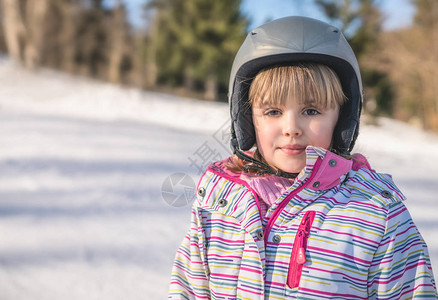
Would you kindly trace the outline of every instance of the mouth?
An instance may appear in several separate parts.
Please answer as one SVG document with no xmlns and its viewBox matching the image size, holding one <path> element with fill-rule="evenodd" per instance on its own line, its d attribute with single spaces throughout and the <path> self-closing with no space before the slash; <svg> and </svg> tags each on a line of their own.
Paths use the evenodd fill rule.
<svg viewBox="0 0 438 300">
<path fill-rule="evenodd" d="M 288 155 L 298 155 L 304 152 L 306 148 L 306 146 L 304 146 L 296 144 L 289 144 L 278 148 L 285 154 Z"/>
</svg>

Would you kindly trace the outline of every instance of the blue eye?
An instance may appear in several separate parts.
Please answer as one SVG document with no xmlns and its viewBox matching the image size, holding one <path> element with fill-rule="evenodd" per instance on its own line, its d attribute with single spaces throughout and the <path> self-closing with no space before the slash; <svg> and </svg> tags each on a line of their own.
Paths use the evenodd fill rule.
<svg viewBox="0 0 438 300">
<path fill-rule="evenodd" d="M 265 114 L 265 115 L 272 116 L 278 116 L 282 114 L 281 110 L 277 109 L 270 109 L 266 111 Z"/>
<path fill-rule="evenodd" d="M 305 109 L 303 112 L 304 115 L 307 115 L 312 116 L 320 114 L 320 112 L 319 111 L 315 109 L 309 108 L 310 109 Z"/>
</svg>

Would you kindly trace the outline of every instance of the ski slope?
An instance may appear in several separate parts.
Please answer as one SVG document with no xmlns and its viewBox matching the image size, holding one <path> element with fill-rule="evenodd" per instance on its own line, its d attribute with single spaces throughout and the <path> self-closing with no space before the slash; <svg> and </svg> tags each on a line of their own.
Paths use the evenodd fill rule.
<svg viewBox="0 0 438 300">
<path fill-rule="evenodd" d="M 46 70 L 35 72 L 24 71 L 3 57 L 0 61 L 0 184 L 0 299 L 10 300 L 34 299 L 165 299 L 174 254 L 188 227 L 191 195 L 202 168 L 209 160 L 228 156 L 227 133 L 228 108 L 226 104 L 206 102 L 126 88 Z M 428 246 L 436 274 L 438 267 L 438 137 L 393 120 L 379 119 L 380 126 L 363 125 L 355 150 L 367 156 L 374 169 L 391 174 L 408 199 L 406 203 Z"/>
</svg>

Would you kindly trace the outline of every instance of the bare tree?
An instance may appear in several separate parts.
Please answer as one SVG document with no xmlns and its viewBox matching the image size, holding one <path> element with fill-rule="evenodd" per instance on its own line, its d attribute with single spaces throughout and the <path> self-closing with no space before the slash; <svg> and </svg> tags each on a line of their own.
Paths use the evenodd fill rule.
<svg viewBox="0 0 438 300">
<path fill-rule="evenodd" d="M 3 28 L 4 26 L 7 47 L 10 55 L 16 61 L 23 62 L 27 68 L 34 68 L 38 66 L 40 62 L 41 50 L 43 45 L 44 29 L 44 21 L 48 6 L 48 0 L 2 0 L 4 16 L 3 21 L 4 21 Z"/>
<path fill-rule="evenodd" d="M 26 31 L 21 13 L 20 12 L 20 2 L 16 0 L 2 0 L 3 20 L 3 26 L 5 34 L 6 43 L 9 55 L 17 62 L 21 62 L 23 57 L 22 50 L 22 45 L 25 39 Z"/>
<path fill-rule="evenodd" d="M 61 58 L 61 68 L 69 73 L 73 73 L 75 70 L 75 60 L 76 42 L 75 37 L 79 11 L 78 5 L 71 1 L 55 1 L 60 7 L 62 18 L 62 23 L 61 30 L 62 34 L 60 37 L 60 44 L 62 45 Z"/>
<path fill-rule="evenodd" d="M 438 98 L 436 94 L 436 88 L 438 84 L 438 2 L 431 0 L 416 0 L 417 11 L 414 25 L 405 29 L 384 33 L 380 39 L 381 49 L 376 49 L 375 54 L 368 62 L 376 69 L 382 69 L 389 74 L 396 95 L 394 109 L 396 118 L 406 121 L 411 121 L 426 129 L 438 131 Z"/>
<path fill-rule="evenodd" d="M 46 14 L 48 7 L 48 0 L 27 0 L 25 12 L 26 16 L 25 20 L 26 32 L 26 37 L 24 53 L 24 60 L 25 66 L 29 68 L 33 68 L 37 67 L 40 63 L 41 50 L 42 50 L 44 34 L 44 22 Z"/>
<path fill-rule="evenodd" d="M 156 85 L 157 81 L 158 74 L 157 57 L 157 41 L 154 39 L 157 39 L 159 32 L 159 26 L 158 24 L 159 20 L 157 15 L 151 17 L 152 19 L 150 23 L 144 46 L 140 48 L 142 53 L 140 54 L 144 61 L 144 84 L 144 88 L 150 88 Z"/>
<path fill-rule="evenodd" d="M 120 83 L 121 79 L 121 66 L 123 57 L 125 52 L 126 30 L 125 24 L 126 22 L 126 13 L 123 5 L 121 1 L 122 0 L 118 0 L 117 6 L 114 10 L 111 22 L 111 33 L 109 36 L 110 42 L 109 57 L 108 78 L 110 82 L 115 83 Z"/>
</svg>

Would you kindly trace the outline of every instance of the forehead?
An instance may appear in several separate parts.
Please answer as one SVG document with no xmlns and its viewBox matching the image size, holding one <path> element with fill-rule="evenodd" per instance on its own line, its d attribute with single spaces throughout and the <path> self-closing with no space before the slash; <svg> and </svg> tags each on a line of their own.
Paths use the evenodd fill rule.
<svg viewBox="0 0 438 300">
<path fill-rule="evenodd" d="M 293 88 L 286 90 L 275 90 L 275 87 L 271 87 L 271 88 L 261 91 L 257 98 L 259 98 L 251 104 L 256 107 L 269 106 L 286 106 L 292 104 L 300 105 L 323 106 L 327 106 L 327 101 L 325 97 L 318 97 L 318 93 L 307 89 L 307 91 L 303 91 L 299 89 Z"/>
<path fill-rule="evenodd" d="M 251 104 L 256 107 L 268 105 L 285 105 L 290 102 L 314 106 L 324 108 L 329 107 L 333 108 L 342 104 L 343 98 L 342 88 L 335 74 L 326 67 L 309 65 L 308 67 L 298 66 L 288 66 L 262 70 L 255 78 L 250 86 L 249 96 Z"/>
</svg>

